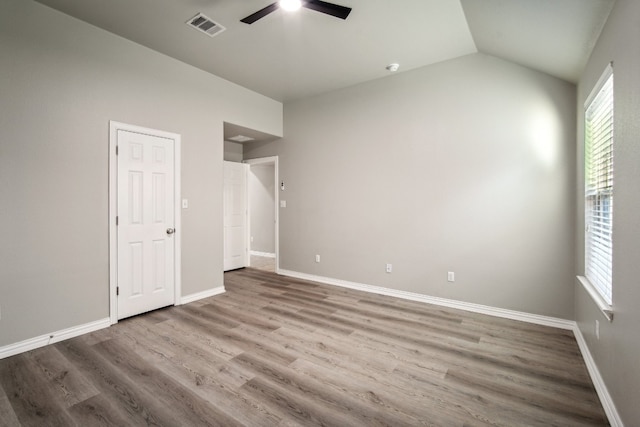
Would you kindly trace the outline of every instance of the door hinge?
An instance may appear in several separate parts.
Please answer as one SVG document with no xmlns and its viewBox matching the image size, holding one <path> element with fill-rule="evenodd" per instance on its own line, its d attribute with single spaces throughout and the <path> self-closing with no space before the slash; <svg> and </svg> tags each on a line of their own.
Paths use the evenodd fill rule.
<svg viewBox="0 0 640 427">
<path fill-rule="evenodd" d="M 117 215 L 115 221 L 116 226 L 118 226 L 119 222 L 119 218 Z"/>
<path fill-rule="evenodd" d="M 116 294 L 118 297 L 119 293 L 119 285 L 116 289 Z"/>
</svg>

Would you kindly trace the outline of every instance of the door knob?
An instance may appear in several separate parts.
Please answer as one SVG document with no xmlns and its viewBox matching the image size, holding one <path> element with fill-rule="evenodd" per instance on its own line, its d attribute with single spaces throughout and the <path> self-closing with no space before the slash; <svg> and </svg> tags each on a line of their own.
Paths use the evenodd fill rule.
<svg viewBox="0 0 640 427">
<path fill-rule="evenodd" d="M 174 234 L 175 230 L 174 228 L 167 228 L 166 233 L 169 235 Z"/>
</svg>

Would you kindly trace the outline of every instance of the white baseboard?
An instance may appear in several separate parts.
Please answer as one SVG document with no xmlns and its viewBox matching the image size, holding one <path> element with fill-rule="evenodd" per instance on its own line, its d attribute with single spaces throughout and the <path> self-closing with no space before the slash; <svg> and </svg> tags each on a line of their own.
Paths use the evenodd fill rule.
<svg viewBox="0 0 640 427">
<path fill-rule="evenodd" d="M 609 421 L 612 427 L 624 427 L 616 408 L 580 330 L 575 321 L 527 313 L 442 298 L 358 283 L 281 269 L 277 273 L 286 276 L 328 284 L 367 292 L 396 297 L 413 301 L 421 302 L 488 315 L 515 320 L 573 331 L 592 381 L 602 404 Z"/>
<path fill-rule="evenodd" d="M 575 323 L 574 321 L 493 307 L 437 297 L 430 296 L 421 294 L 352 282 L 280 269 L 277 273 L 287 276 L 307 280 L 363 291 L 431 304 L 483 314 L 547 326 L 568 330 L 573 330 Z"/>
<path fill-rule="evenodd" d="M 68 339 L 91 332 L 101 329 L 109 327 L 111 324 L 110 318 L 105 318 L 96 321 L 53 332 L 2 347 L 0 347 L 0 359 L 8 357 Z"/>
<path fill-rule="evenodd" d="M 32 338 L 16 343 L 0 347 L 0 359 L 8 357 L 78 336 L 111 326 L 111 318 L 106 318 L 100 320 L 54 332 Z M 212 296 L 224 293 L 226 289 L 223 286 L 186 296 L 181 299 L 180 303 L 185 304 Z"/>
<path fill-rule="evenodd" d="M 595 362 L 590 352 L 589 348 L 583 335 L 577 324 L 576 323 L 573 331 L 582 355 L 591 378 L 604 410 L 612 427 L 624 427 L 623 423 L 615 406 L 610 394 Z"/>
<path fill-rule="evenodd" d="M 208 290 L 192 294 L 182 297 L 180 303 L 182 304 L 186 304 L 202 299 L 221 294 L 225 292 L 224 285 L 219 287 L 213 288 Z"/>
<path fill-rule="evenodd" d="M 256 251 L 250 251 L 250 255 L 255 256 L 266 257 L 271 258 L 275 258 L 277 254 L 273 253 Z"/>
</svg>

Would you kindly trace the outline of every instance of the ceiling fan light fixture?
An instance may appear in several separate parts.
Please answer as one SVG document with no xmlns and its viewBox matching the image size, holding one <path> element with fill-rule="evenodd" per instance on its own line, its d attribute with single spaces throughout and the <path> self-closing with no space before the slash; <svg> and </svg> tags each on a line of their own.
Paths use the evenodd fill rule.
<svg viewBox="0 0 640 427">
<path fill-rule="evenodd" d="M 279 2 L 279 6 L 283 9 L 287 11 L 295 11 L 301 8 L 302 5 L 301 0 L 280 0 Z"/>
<path fill-rule="evenodd" d="M 347 18 L 352 10 L 351 8 L 335 4 L 320 0 L 279 0 L 240 20 L 240 22 L 250 25 L 279 9 L 290 10 L 294 10 L 302 7 L 344 20 Z"/>
</svg>

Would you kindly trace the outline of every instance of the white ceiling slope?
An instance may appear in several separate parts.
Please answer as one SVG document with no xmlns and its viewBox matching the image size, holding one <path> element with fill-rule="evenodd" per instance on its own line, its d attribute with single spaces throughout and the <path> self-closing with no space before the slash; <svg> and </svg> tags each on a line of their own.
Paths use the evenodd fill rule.
<svg viewBox="0 0 640 427">
<path fill-rule="evenodd" d="M 479 51 L 512 61 L 572 82 L 577 81 L 615 0 L 336 0 L 331 2 L 354 8 L 346 21 L 303 8 L 294 14 L 279 10 L 250 25 L 238 21 L 276 0 L 36 0 L 41 3 L 96 26 L 277 100 L 285 102 L 349 86 L 388 75 L 385 66 L 394 62 L 401 63 L 400 72 L 417 68 Z M 192 29 L 184 23 L 200 12 L 228 29 L 213 38 Z"/>
<path fill-rule="evenodd" d="M 576 84 L 615 1 L 609 0 L 461 0 L 470 29 L 479 51 L 488 54 L 497 56 Z"/>
</svg>

